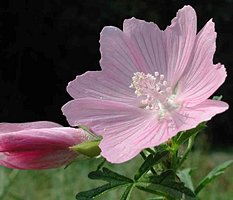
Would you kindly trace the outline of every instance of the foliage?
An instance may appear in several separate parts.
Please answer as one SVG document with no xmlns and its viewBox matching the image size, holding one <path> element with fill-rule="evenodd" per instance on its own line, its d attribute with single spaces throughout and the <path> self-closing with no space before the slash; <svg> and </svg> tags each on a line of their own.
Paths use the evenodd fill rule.
<svg viewBox="0 0 233 200">
<path fill-rule="evenodd" d="M 109 191 L 119 188 L 124 188 L 124 191 L 121 197 L 121 200 L 129 200 L 134 189 L 138 189 L 148 193 L 156 194 L 156 199 L 181 200 L 194 200 L 198 198 L 199 192 L 218 176 L 224 173 L 224 170 L 232 164 L 233 160 L 227 161 L 213 169 L 207 176 L 203 178 L 197 186 L 194 186 L 192 178 L 192 168 L 182 168 L 183 163 L 190 152 L 195 140 L 196 135 L 202 131 L 206 127 L 206 123 L 201 123 L 196 128 L 186 131 L 181 132 L 170 141 L 163 145 L 152 149 L 145 149 L 141 154 L 144 160 L 132 178 L 127 177 L 121 174 L 115 172 L 105 167 L 102 167 L 103 165 L 97 167 L 97 170 L 90 173 L 88 178 L 95 180 L 102 180 L 107 182 L 106 184 L 84 192 L 79 192 L 76 196 L 76 200 L 89 200 L 94 199 Z"/>
<path fill-rule="evenodd" d="M 84 191 L 90 188 L 100 187 L 101 181 L 90 181 L 86 180 L 86 177 L 89 172 L 96 169 L 96 163 L 103 161 L 100 159 L 92 159 L 90 160 L 85 160 L 71 165 L 64 170 L 63 168 L 51 170 L 31 171 L 17 171 L 18 175 L 12 182 L 10 186 L 6 188 L 9 182 L 10 173 L 14 171 L 2 167 L 0 171 L 0 195 L 4 190 L 5 196 L 1 200 L 29 200 L 33 199 L 56 200 L 74 199 L 75 195 L 77 191 Z M 194 146 L 194 151 L 190 152 L 190 155 L 184 163 L 183 167 L 192 167 L 191 173 L 194 186 L 196 186 L 209 171 L 216 165 L 232 158 L 233 149 L 220 149 L 213 151 L 207 151 Z M 210 200 L 231 200 L 233 193 L 232 189 L 233 185 L 233 170 L 227 169 L 224 176 L 221 176 L 210 184 L 198 194 L 199 199 Z M 143 158 L 139 156 L 123 165 L 110 165 L 106 162 L 104 166 L 126 176 L 130 176 L 132 171 L 136 171 Z M 135 188 L 131 195 L 131 199 L 136 200 L 164 200 L 164 197 L 156 197 L 154 195 Z M 120 188 L 104 194 L 97 198 L 99 200 L 119 200 L 124 192 L 124 188 L 118 187 Z M 27 189 L 25 189 L 25 185 L 27 185 Z"/>
</svg>

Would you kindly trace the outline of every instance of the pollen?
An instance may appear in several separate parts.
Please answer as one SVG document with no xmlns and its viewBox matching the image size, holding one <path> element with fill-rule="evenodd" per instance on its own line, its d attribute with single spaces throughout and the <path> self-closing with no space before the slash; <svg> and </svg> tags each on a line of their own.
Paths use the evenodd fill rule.
<svg viewBox="0 0 233 200">
<path fill-rule="evenodd" d="M 131 85 L 128 87 L 135 89 L 135 93 L 137 97 L 141 97 L 140 99 L 141 107 L 147 110 L 156 111 L 158 114 L 159 118 L 163 118 L 168 113 L 172 110 L 177 109 L 178 105 L 175 101 L 175 96 L 172 92 L 172 88 L 170 87 L 168 82 L 165 80 L 165 76 L 164 75 L 159 73 L 160 72 L 155 72 L 154 75 L 150 74 L 146 74 L 142 72 L 137 72 L 133 74 Z"/>
</svg>

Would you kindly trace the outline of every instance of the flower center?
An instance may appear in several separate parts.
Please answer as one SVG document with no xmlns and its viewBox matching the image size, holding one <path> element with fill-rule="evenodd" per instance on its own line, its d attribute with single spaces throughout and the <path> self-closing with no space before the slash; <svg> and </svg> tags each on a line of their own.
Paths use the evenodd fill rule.
<svg viewBox="0 0 233 200">
<path fill-rule="evenodd" d="M 130 86 L 128 87 L 136 89 L 135 90 L 135 94 L 142 99 L 140 99 L 141 107 L 147 110 L 149 110 L 156 111 L 158 114 L 160 119 L 162 118 L 168 113 L 173 110 L 178 109 L 179 105 L 175 100 L 176 95 L 173 93 L 172 88 L 171 88 L 166 80 L 164 80 L 164 75 L 157 72 L 154 73 L 154 76 L 150 74 L 146 74 L 142 72 L 136 72 L 132 78 L 132 82 Z"/>
</svg>

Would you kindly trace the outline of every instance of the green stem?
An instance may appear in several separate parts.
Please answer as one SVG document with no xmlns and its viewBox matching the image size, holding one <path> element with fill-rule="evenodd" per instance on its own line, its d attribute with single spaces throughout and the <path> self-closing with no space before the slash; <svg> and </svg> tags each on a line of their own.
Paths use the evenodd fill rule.
<svg viewBox="0 0 233 200">
<path fill-rule="evenodd" d="M 95 171 L 98 171 L 102 168 L 106 161 L 106 159 L 102 159 L 104 160 L 97 166 L 97 170 Z"/>
<path fill-rule="evenodd" d="M 146 154 L 142 151 L 141 150 L 140 154 L 144 160 L 147 158 Z M 154 169 L 152 165 L 150 170 L 153 174 L 157 175 L 156 171 Z"/>
<path fill-rule="evenodd" d="M 155 152 L 150 148 L 146 148 L 145 150 L 151 154 L 155 154 Z"/>
<path fill-rule="evenodd" d="M 172 155 L 171 162 L 171 167 L 172 169 L 176 169 L 177 161 L 177 155 L 178 153 L 176 149 L 174 152 L 173 150 L 171 157 Z"/>
<path fill-rule="evenodd" d="M 186 159 L 192 148 L 194 143 L 195 135 L 194 135 L 189 138 L 187 147 L 185 152 L 181 159 L 176 167 L 177 170 L 183 163 Z"/>
<path fill-rule="evenodd" d="M 140 154 L 145 161 L 146 157 L 146 156 L 144 152 L 142 151 L 141 150 Z"/>
</svg>

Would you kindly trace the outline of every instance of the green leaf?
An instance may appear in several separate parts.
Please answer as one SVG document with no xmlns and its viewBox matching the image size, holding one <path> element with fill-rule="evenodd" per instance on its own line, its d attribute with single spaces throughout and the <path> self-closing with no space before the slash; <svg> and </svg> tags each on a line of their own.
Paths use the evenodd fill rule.
<svg viewBox="0 0 233 200">
<path fill-rule="evenodd" d="M 190 173 L 191 175 L 192 170 L 191 168 L 188 168 L 181 170 L 177 172 L 177 175 L 181 181 L 182 182 L 186 185 L 185 186 L 193 191 L 194 191 L 194 188 L 191 176 Z"/>
<path fill-rule="evenodd" d="M 166 143 L 162 144 L 159 144 L 161 145 L 154 147 L 155 153 L 162 152 L 162 151 L 166 151 L 168 148 L 168 144 Z"/>
<path fill-rule="evenodd" d="M 130 196 L 134 187 L 134 184 L 132 184 L 128 186 L 122 196 L 120 200 L 129 200 L 130 198 Z"/>
<path fill-rule="evenodd" d="M 158 197 L 160 196 L 156 197 L 153 197 L 146 200 L 164 200 L 164 197 L 160 197 L 162 196 Z"/>
<path fill-rule="evenodd" d="M 138 188 L 140 190 L 150 193 L 164 197 L 169 197 L 165 194 L 167 193 L 162 192 L 158 189 L 153 189 L 155 188 L 151 187 L 152 184 L 140 182 L 140 183 L 137 184 L 136 188 Z"/>
<path fill-rule="evenodd" d="M 134 178 L 136 180 L 138 180 L 151 169 L 154 165 L 159 163 L 161 160 L 167 156 L 169 152 L 167 151 L 161 151 L 163 152 L 159 152 L 154 155 L 150 154 L 145 160 L 139 169 L 137 173 Z"/>
<path fill-rule="evenodd" d="M 111 182 L 112 183 L 108 183 L 104 185 L 87 191 L 81 192 L 76 195 L 76 199 L 79 200 L 91 200 L 105 193 L 106 192 L 111 190 L 117 187 L 125 185 L 124 183 L 114 182 L 115 183 Z"/>
<path fill-rule="evenodd" d="M 157 197 L 153 197 L 146 200 L 164 200 L 164 197 L 158 196 Z"/>
<path fill-rule="evenodd" d="M 197 194 L 205 187 L 216 178 L 222 174 L 223 174 L 225 169 L 230 166 L 233 162 L 233 160 L 228 160 L 230 161 L 227 161 L 221 164 L 216 167 L 211 171 L 210 171 L 206 177 L 202 179 L 198 185 L 195 190 L 196 195 Z"/>
<path fill-rule="evenodd" d="M 129 178 L 112 171 L 110 169 L 103 167 L 102 171 L 96 171 L 89 173 L 88 177 L 91 179 L 98 180 L 103 180 L 109 182 L 115 182 L 130 183 L 134 183 L 132 182 L 134 181 Z"/>
<path fill-rule="evenodd" d="M 103 159 L 97 167 L 96 171 L 102 170 L 101 169 L 104 165 L 106 163 L 106 159 L 104 157 Z"/>
<path fill-rule="evenodd" d="M 104 193 L 113 189 L 120 186 L 127 186 L 129 187 L 133 185 L 133 180 L 132 180 L 129 178 L 112 171 L 107 168 L 103 167 L 102 171 L 100 170 L 89 173 L 88 177 L 91 179 L 98 180 L 103 180 L 109 182 L 106 184 L 101 186 L 87 191 L 81 192 L 76 195 L 76 199 L 81 200 L 89 200 L 101 195 Z"/>
<path fill-rule="evenodd" d="M 206 124 L 207 123 L 203 122 L 201 123 L 196 127 L 192 129 L 179 133 L 178 137 L 176 138 L 174 142 L 179 146 L 180 145 L 187 141 L 190 137 L 197 134 L 205 128 L 206 128 Z"/>
<path fill-rule="evenodd" d="M 149 180 L 141 182 L 138 183 L 136 187 L 141 190 L 142 190 L 158 195 L 166 197 L 172 199 L 180 199 L 191 200 L 195 200 L 196 198 L 195 194 L 188 188 L 184 186 L 184 183 L 180 182 L 176 182 L 174 178 L 175 174 L 173 171 L 170 170 L 165 172 L 160 175 L 154 176 L 149 177 Z"/>
</svg>

